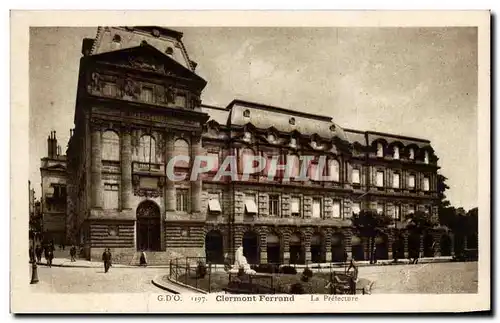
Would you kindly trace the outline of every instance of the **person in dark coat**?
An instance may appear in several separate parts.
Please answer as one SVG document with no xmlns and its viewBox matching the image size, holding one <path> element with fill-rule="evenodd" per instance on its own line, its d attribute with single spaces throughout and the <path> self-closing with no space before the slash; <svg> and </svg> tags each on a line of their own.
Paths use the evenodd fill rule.
<svg viewBox="0 0 500 323">
<path fill-rule="evenodd" d="M 47 252 L 46 259 L 47 259 L 47 263 L 48 267 L 51 267 L 52 266 L 52 262 L 54 257 L 54 251 L 51 249 L 50 248 Z"/>
<path fill-rule="evenodd" d="M 146 255 L 144 251 L 141 251 L 140 260 L 140 266 L 144 266 L 145 267 L 147 266 L 147 262 Z"/>
<path fill-rule="evenodd" d="M 102 259 L 104 263 L 104 268 L 106 274 L 111 266 L 112 256 L 109 248 L 108 248 L 103 252 Z"/>
<path fill-rule="evenodd" d="M 38 263 L 41 263 L 42 253 L 43 255 L 43 249 L 41 245 L 37 245 L 35 249 L 35 253 L 36 257 Z"/>
<path fill-rule="evenodd" d="M 70 248 L 70 252 L 71 262 L 75 262 L 77 260 L 75 259 L 77 251 L 75 246 L 74 245 Z"/>
</svg>

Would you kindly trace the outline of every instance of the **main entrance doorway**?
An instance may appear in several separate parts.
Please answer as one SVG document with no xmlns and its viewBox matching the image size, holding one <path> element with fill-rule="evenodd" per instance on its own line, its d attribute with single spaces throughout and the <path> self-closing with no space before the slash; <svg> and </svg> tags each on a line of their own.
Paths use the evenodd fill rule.
<svg viewBox="0 0 500 323">
<path fill-rule="evenodd" d="M 242 242 L 243 248 L 243 252 L 249 264 L 258 264 L 260 259 L 259 244 L 259 237 L 255 232 L 251 231 L 247 231 L 243 236 Z"/>
<path fill-rule="evenodd" d="M 206 261 L 209 263 L 216 263 L 221 264 L 224 262 L 223 245 L 223 237 L 220 231 L 212 230 L 207 233 L 205 240 L 205 245 Z"/>
<path fill-rule="evenodd" d="M 137 226 L 136 243 L 138 250 L 157 251 L 161 251 L 161 216 L 159 207 L 154 201 L 147 200 L 138 205 L 136 213 L 137 217 L 136 226 Z"/>
</svg>

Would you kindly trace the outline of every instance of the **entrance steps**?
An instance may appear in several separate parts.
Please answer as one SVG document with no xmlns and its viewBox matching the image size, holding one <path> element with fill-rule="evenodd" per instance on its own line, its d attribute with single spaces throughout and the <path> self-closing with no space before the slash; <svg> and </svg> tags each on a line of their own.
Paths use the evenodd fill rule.
<svg viewBox="0 0 500 323">
<path fill-rule="evenodd" d="M 147 263 L 148 266 L 167 266 L 169 265 L 172 258 L 170 254 L 164 251 L 152 252 L 154 251 L 145 251 Z M 130 265 L 135 266 L 139 266 L 140 264 L 140 260 L 141 252 L 135 252 L 130 263 Z"/>
</svg>

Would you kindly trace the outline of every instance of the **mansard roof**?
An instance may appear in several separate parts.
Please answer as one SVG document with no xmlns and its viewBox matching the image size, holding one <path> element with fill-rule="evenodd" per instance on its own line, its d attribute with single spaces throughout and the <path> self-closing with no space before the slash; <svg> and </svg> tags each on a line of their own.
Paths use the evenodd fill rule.
<svg viewBox="0 0 500 323">
<path fill-rule="evenodd" d="M 331 117 L 324 116 L 301 112 L 258 103 L 240 100 L 233 100 L 226 108 L 222 108 L 210 106 L 203 106 L 202 110 L 210 115 L 210 119 L 224 125 L 235 126 L 245 126 L 250 124 L 259 129 L 268 129 L 273 128 L 282 133 L 291 133 L 296 132 L 306 136 L 311 136 L 316 135 L 322 138 L 329 139 L 337 137 L 343 140 L 348 140 L 342 128 L 333 122 Z"/>
<path fill-rule="evenodd" d="M 376 142 L 382 142 L 388 145 L 390 145 L 398 143 L 404 147 L 415 146 L 415 148 L 428 148 L 432 149 L 430 141 L 426 139 L 412 137 L 380 132 L 370 131 L 362 131 L 344 128 L 344 129 L 351 143 L 358 143 L 364 146 L 372 146 Z"/>
</svg>

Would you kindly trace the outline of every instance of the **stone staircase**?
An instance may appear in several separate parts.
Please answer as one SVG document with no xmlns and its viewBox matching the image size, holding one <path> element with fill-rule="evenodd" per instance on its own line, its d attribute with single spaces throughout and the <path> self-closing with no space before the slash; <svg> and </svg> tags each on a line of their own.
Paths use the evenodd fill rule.
<svg viewBox="0 0 500 323">
<path fill-rule="evenodd" d="M 170 254 L 166 252 L 159 252 L 145 251 L 146 255 L 147 263 L 148 266 L 169 266 L 170 262 L 171 258 L 172 259 Z M 140 262 L 140 256 L 141 252 L 135 252 L 129 264 L 130 265 L 135 266 L 139 266 Z"/>
</svg>

